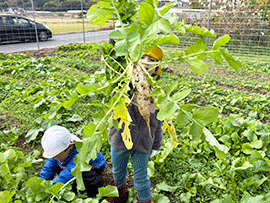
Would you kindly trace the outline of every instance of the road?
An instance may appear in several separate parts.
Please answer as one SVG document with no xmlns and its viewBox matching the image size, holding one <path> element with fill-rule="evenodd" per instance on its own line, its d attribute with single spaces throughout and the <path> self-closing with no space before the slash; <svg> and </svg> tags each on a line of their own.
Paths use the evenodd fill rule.
<svg viewBox="0 0 270 203">
<path fill-rule="evenodd" d="M 84 42 L 84 38 L 83 33 L 73 33 L 71 34 L 63 34 L 53 35 L 53 37 L 47 41 L 43 42 L 39 42 L 39 49 L 56 47 L 62 45 L 79 43 L 83 43 Z M 28 42 L 24 43 L 5 43 L 1 45 L 0 46 L 0 53 L 10 53 L 28 50 L 38 50 L 38 46 L 36 42 Z M 109 36 L 108 36 L 112 30 L 101 30 L 97 31 L 85 32 L 85 42 L 87 43 L 91 43 L 108 40 Z"/>
</svg>

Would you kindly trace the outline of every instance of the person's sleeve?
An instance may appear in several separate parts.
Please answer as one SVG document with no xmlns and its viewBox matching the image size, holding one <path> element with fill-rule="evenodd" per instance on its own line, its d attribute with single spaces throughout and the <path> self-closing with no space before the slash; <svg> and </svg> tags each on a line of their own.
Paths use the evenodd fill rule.
<svg viewBox="0 0 270 203">
<path fill-rule="evenodd" d="M 106 165 L 106 161 L 102 153 L 100 152 L 97 153 L 97 158 L 94 160 L 90 160 L 89 164 L 96 167 L 100 169 L 104 169 Z"/>
<path fill-rule="evenodd" d="M 155 138 L 152 148 L 152 150 L 159 150 L 160 146 L 161 148 L 163 136 L 162 133 L 162 126 L 163 122 L 158 120 L 157 121 L 158 123 L 156 132 L 155 133 Z"/>
<path fill-rule="evenodd" d="M 53 179 L 56 174 L 58 166 L 57 162 L 54 158 L 51 158 L 47 159 L 44 165 L 41 170 L 40 175 L 39 173 L 38 177 L 46 180 L 53 180 Z"/>
<path fill-rule="evenodd" d="M 74 177 L 71 173 L 71 171 L 76 165 L 73 160 L 71 161 L 70 161 L 64 170 L 62 170 L 58 176 L 53 179 L 53 184 L 55 184 L 59 182 L 66 184 L 64 183 L 66 183 Z"/>
</svg>

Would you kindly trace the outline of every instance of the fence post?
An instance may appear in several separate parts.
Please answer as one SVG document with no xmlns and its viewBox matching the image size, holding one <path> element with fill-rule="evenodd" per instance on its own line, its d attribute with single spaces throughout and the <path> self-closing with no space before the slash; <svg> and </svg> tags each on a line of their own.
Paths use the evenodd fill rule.
<svg viewBox="0 0 270 203">
<path fill-rule="evenodd" d="M 40 49 L 38 35 L 37 28 L 36 24 L 35 15 L 34 7 L 33 0 L 31 0 L 32 8 L 33 16 L 35 24 L 35 31 L 37 43 L 38 51 Z"/>
<path fill-rule="evenodd" d="M 209 8 L 208 19 L 207 28 L 209 31 L 210 27 L 210 22 L 211 10 L 212 4 L 212 0 L 210 0 L 209 4 Z M 206 47 L 208 43 L 208 38 L 206 38 Z"/>
<path fill-rule="evenodd" d="M 82 0 L 81 1 L 81 6 L 82 16 L 83 30 L 83 41 L 85 45 L 85 34 L 84 21 L 84 17 L 83 8 L 83 4 Z"/>
</svg>

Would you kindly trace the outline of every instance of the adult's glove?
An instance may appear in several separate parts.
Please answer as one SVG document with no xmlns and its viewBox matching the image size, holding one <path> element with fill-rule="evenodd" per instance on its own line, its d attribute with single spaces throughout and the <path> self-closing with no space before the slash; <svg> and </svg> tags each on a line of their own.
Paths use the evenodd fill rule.
<svg viewBox="0 0 270 203">
<path fill-rule="evenodd" d="M 150 158 L 154 157 L 157 153 L 157 150 L 152 150 L 152 152 L 150 156 Z"/>
</svg>

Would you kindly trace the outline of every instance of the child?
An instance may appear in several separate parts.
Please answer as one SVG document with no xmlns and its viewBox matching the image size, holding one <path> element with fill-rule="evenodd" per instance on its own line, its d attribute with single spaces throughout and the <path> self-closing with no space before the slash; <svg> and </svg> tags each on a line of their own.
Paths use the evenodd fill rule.
<svg viewBox="0 0 270 203">
<path fill-rule="evenodd" d="M 78 152 L 73 141 L 81 142 L 81 140 L 76 136 L 70 133 L 65 127 L 57 126 L 53 126 L 46 130 L 42 138 L 41 143 L 44 151 L 43 156 L 47 159 L 38 177 L 47 180 L 52 180 L 54 185 L 58 182 L 66 183 L 74 177 L 71 173 L 71 171 L 75 166 L 74 159 Z M 91 171 L 83 172 L 82 175 L 87 194 L 90 197 L 95 197 L 98 192 L 98 188 L 103 187 L 104 183 L 102 173 L 106 165 L 106 161 L 103 156 L 101 152 L 98 151 L 96 160 L 90 160 L 89 165 L 93 166 L 92 167 Z M 76 180 L 73 184 L 72 190 L 77 194 L 76 185 Z M 55 175 L 58 174 L 58 176 Z"/>
<path fill-rule="evenodd" d="M 150 121 L 152 141 L 151 139 L 147 125 L 139 111 L 136 101 L 133 101 L 128 108 L 129 113 L 132 119 L 130 130 L 133 144 L 133 148 L 131 150 L 127 150 L 122 139 L 121 133 L 123 132 L 123 128 L 119 130 L 113 127 L 110 128 L 109 135 L 109 143 L 111 146 L 111 155 L 112 159 L 114 180 L 112 180 L 110 184 L 116 186 L 119 193 L 119 197 L 110 197 L 105 200 L 111 203 L 123 203 L 127 201 L 128 195 L 126 182 L 127 166 L 130 154 L 131 155 L 133 164 L 134 174 L 134 184 L 137 194 L 138 203 L 152 203 L 151 194 L 150 181 L 147 175 L 148 160 L 151 152 L 153 150 L 152 155 L 154 155 L 160 147 L 162 143 L 162 122 L 156 119 L 158 111 L 155 109 L 153 104 L 151 104 L 151 110 Z M 140 62 L 154 62 L 158 60 L 162 60 L 163 54 L 162 50 L 157 46 L 155 46 L 141 58 Z M 149 71 L 151 75 L 159 79 L 161 75 L 161 71 L 159 66 L 154 68 L 150 65 L 145 65 L 145 68 Z"/>
</svg>

